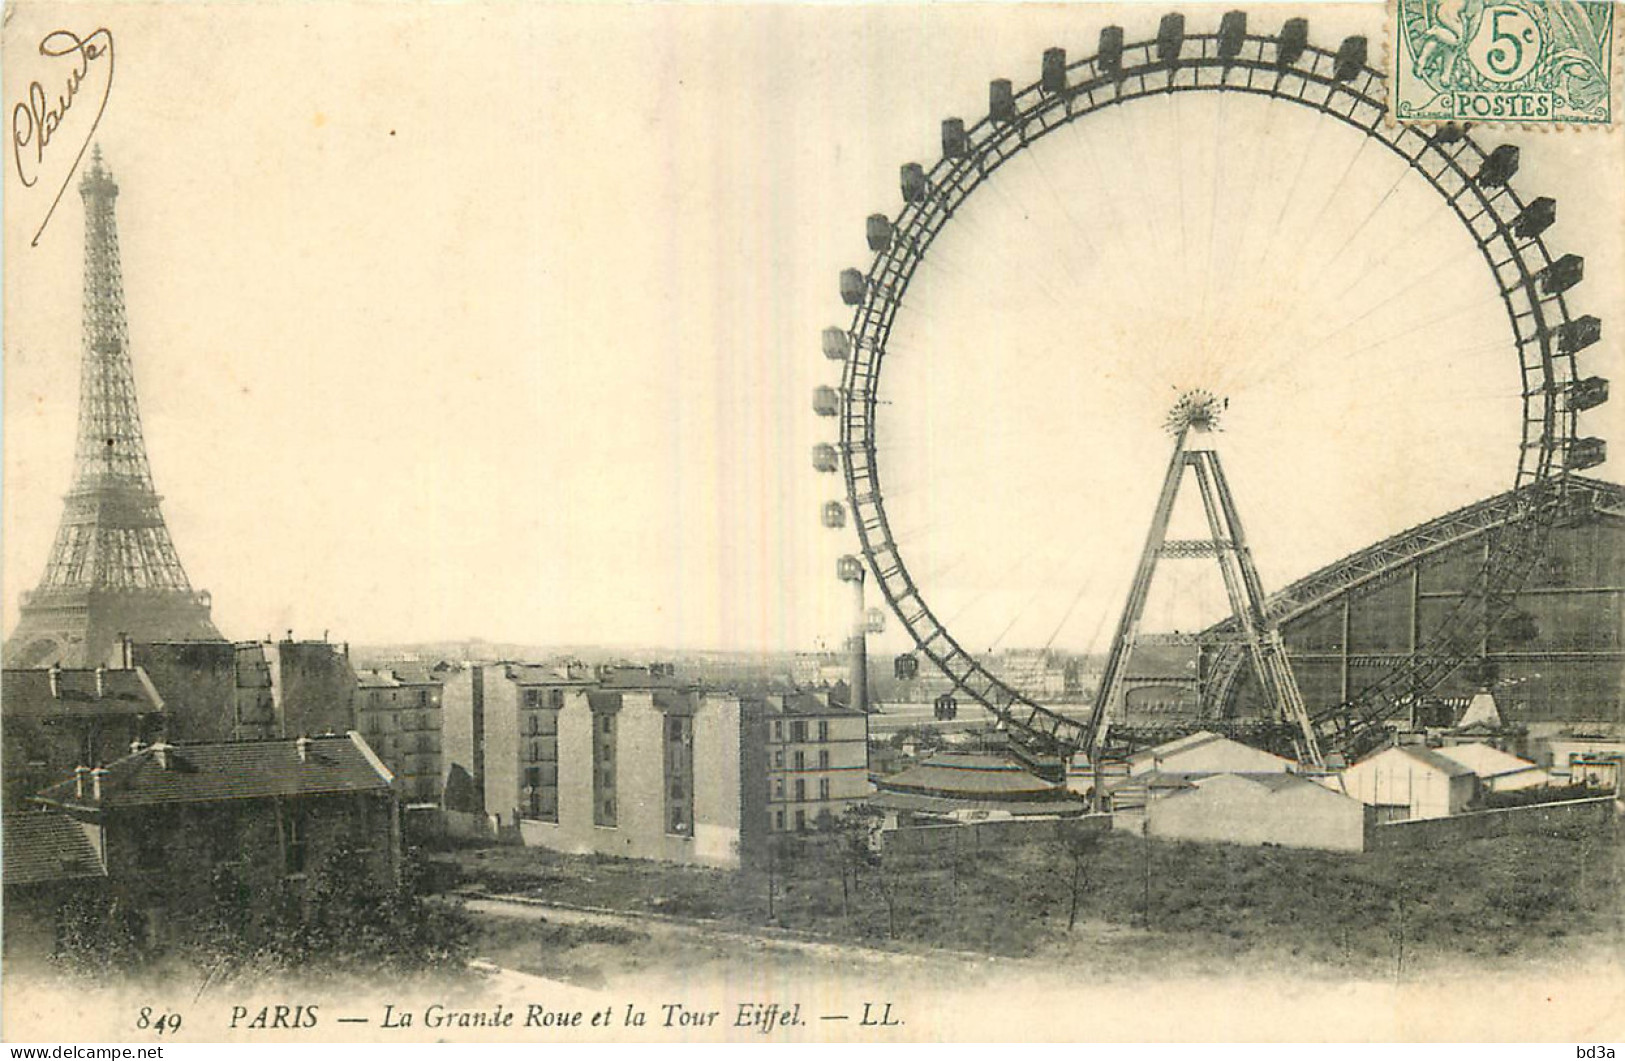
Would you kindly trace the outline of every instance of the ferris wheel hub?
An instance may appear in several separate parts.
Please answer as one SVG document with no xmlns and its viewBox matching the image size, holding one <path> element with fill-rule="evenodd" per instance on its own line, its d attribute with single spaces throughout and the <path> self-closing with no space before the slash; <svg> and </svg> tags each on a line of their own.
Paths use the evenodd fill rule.
<svg viewBox="0 0 1625 1061">
<path fill-rule="evenodd" d="M 1228 404 L 1228 399 L 1222 398 L 1205 389 L 1193 389 L 1182 394 L 1165 418 L 1165 428 L 1170 434 L 1178 436 L 1190 431 L 1205 433 L 1217 430 L 1221 414 Z"/>
</svg>

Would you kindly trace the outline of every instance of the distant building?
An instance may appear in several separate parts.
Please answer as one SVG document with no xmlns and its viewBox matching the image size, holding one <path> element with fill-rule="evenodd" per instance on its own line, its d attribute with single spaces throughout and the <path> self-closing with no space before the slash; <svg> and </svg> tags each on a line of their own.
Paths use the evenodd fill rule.
<svg viewBox="0 0 1625 1061">
<path fill-rule="evenodd" d="M 355 706 L 358 729 L 396 778 L 398 795 L 406 803 L 437 803 L 440 798 L 442 782 L 442 735 L 443 721 L 441 683 L 430 678 L 426 667 L 399 666 L 359 671 Z"/>
<path fill-rule="evenodd" d="M 1358 800 L 1330 790 L 1303 777 L 1284 772 L 1222 773 L 1191 780 L 1180 789 L 1147 804 L 1146 834 L 1162 839 L 1274 846 L 1354 852 L 1365 850 L 1368 832 L 1375 820 L 1374 810 Z"/>
<path fill-rule="evenodd" d="M 1505 792 L 1547 786 L 1552 781 L 1548 772 L 1532 762 L 1482 743 L 1453 744 L 1431 750 L 1436 754 L 1472 771 L 1478 780 L 1481 791 Z"/>
<path fill-rule="evenodd" d="M 213 900 L 220 873 L 233 875 L 244 903 L 301 902 L 313 877 L 341 847 L 357 853 L 359 860 L 343 870 L 367 875 L 383 888 L 398 880 L 400 852 L 399 814 L 391 774 L 357 733 L 344 736 L 186 745 L 154 744 L 94 770 L 80 767 L 73 776 L 42 791 L 39 801 L 94 835 L 112 895 L 138 914 L 150 942 L 169 938 L 171 927 Z"/>
<path fill-rule="evenodd" d="M 1565 507 L 1551 527 L 1534 569 L 1518 589 L 1512 605 L 1484 638 L 1482 659 L 1449 675 L 1431 694 L 1444 700 L 1473 698 L 1492 677 L 1497 713 L 1506 725 L 1575 722 L 1625 723 L 1625 579 L 1625 486 L 1576 475 L 1569 477 Z M 1393 670 L 1410 666 L 1415 657 L 1436 651 L 1436 631 L 1462 600 L 1483 592 L 1478 582 L 1491 532 L 1523 509 L 1508 492 L 1441 516 L 1371 546 L 1292 583 L 1271 596 L 1267 611 L 1279 624 L 1296 679 L 1309 709 L 1342 703 Z M 1204 697 L 1218 717 L 1258 716 L 1263 703 L 1250 667 L 1241 665 L 1233 638 L 1214 637 L 1203 653 Z M 1231 619 L 1204 632 L 1204 636 L 1234 633 Z"/>
<path fill-rule="evenodd" d="M 127 754 L 132 741 L 151 739 L 162 734 L 166 725 L 165 704 L 142 669 L 69 669 L 54 667 L 29 669 L 5 669 L 0 680 L 0 713 L 4 714 L 0 736 L 0 775 L 3 779 L 3 805 L 8 811 L 28 808 L 27 798 L 81 766 L 95 767 Z"/>
<path fill-rule="evenodd" d="M 1430 749 L 1418 746 L 1398 746 L 1377 752 L 1324 782 L 1352 797 L 1375 808 L 1377 821 L 1382 822 L 1445 817 L 1463 812 L 1476 795 L 1477 780 L 1471 769 Z"/>
<path fill-rule="evenodd" d="M 768 831 L 808 830 L 828 822 L 867 793 L 867 716 L 844 705 L 833 691 L 741 697 L 685 683 L 669 666 L 600 668 L 589 675 L 570 665 L 494 663 L 469 665 L 444 671 L 444 770 L 459 781 L 447 790 L 446 809 L 484 815 L 505 838 L 562 849 L 731 867 L 754 857 Z"/>
<path fill-rule="evenodd" d="M 754 776 L 756 789 L 766 794 L 766 747 L 751 747 L 737 697 L 680 687 L 673 674 L 617 668 L 588 678 L 569 666 L 501 663 L 475 664 L 446 676 L 446 769 L 468 771 L 479 806 L 507 839 L 562 850 L 734 867 L 750 856 L 765 827 L 764 802 L 745 799 L 744 777 Z"/>
<path fill-rule="evenodd" d="M 130 653 L 135 664 L 147 668 L 158 691 L 173 706 L 169 739 L 177 741 L 253 740 L 344 732 L 355 728 L 356 674 L 349 660 L 348 646 L 323 640 L 296 641 L 290 637 L 283 640 L 239 643 L 173 642 L 133 643 Z"/>
<path fill-rule="evenodd" d="M 842 704 L 827 691 L 772 694 L 746 703 L 746 712 L 755 724 L 753 731 L 765 746 L 767 765 L 766 795 L 769 830 L 776 832 L 799 832 L 828 825 L 851 805 L 868 797 L 868 716 Z"/>
</svg>

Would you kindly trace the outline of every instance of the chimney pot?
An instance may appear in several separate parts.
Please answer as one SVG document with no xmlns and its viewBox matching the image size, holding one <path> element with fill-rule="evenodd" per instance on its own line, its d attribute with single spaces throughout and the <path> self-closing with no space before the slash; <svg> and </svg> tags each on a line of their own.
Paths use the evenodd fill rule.
<svg viewBox="0 0 1625 1061">
<path fill-rule="evenodd" d="M 59 664 L 53 662 L 48 670 L 48 678 L 51 697 L 54 699 L 60 698 L 60 680 L 61 668 Z"/>
<path fill-rule="evenodd" d="M 98 665 L 95 669 L 94 673 L 95 683 L 95 694 L 98 699 L 102 698 L 105 694 L 105 667 Z"/>
<path fill-rule="evenodd" d="M 164 741 L 158 741 L 150 746 L 150 750 L 153 754 L 154 760 L 161 770 L 169 770 L 172 766 L 172 756 L 173 746 Z"/>
<path fill-rule="evenodd" d="M 309 762 L 309 749 L 312 742 L 308 736 L 301 736 L 294 742 L 298 753 L 300 763 Z"/>
<path fill-rule="evenodd" d="M 109 771 L 102 767 L 98 767 L 90 771 L 90 775 L 92 783 L 92 799 L 99 803 L 103 798 L 103 787 L 104 779 L 108 777 Z"/>
<path fill-rule="evenodd" d="M 143 751 L 147 747 L 138 736 L 130 743 L 130 750 L 131 754 L 138 754 Z"/>
<path fill-rule="evenodd" d="M 89 768 L 83 765 L 80 765 L 75 768 L 75 792 L 76 798 L 84 798 L 85 795 L 86 781 L 91 772 Z"/>
</svg>

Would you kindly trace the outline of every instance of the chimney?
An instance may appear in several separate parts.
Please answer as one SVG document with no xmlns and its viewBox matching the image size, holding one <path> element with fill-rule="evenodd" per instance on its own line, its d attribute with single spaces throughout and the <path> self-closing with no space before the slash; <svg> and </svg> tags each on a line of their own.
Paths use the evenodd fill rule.
<svg viewBox="0 0 1625 1061">
<path fill-rule="evenodd" d="M 304 763 L 309 761 L 309 751 L 312 740 L 307 736 L 301 736 L 294 742 L 300 762 Z"/>
<path fill-rule="evenodd" d="M 91 769 L 81 764 L 75 768 L 75 797 L 81 799 L 85 797 L 86 781 L 91 773 Z"/>
<path fill-rule="evenodd" d="M 91 800 L 98 802 L 102 801 L 104 780 L 108 777 L 109 771 L 100 766 L 90 771 L 92 786 Z"/>
<path fill-rule="evenodd" d="M 130 670 L 134 668 L 133 659 L 133 640 L 128 634 L 120 635 L 122 668 L 126 670 Z"/>
<path fill-rule="evenodd" d="M 150 746 L 150 750 L 153 754 L 154 760 L 160 769 L 168 771 L 172 766 L 172 758 L 173 746 L 161 739 Z"/>
<path fill-rule="evenodd" d="M 53 663 L 48 670 L 48 676 L 50 693 L 52 698 L 56 699 L 60 698 L 60 680 L 61 668 L 58 663 Z"/>
<path fill-rule="evenodd" d="M 130 743 L 130 752 L 132 755 L 141 753 L 147 747 L 138 736 Z"/>
<path fill-rule="evenodd" d="M 105 667 L 98 665 L 95 669 L 94 673 L 95 685 L 95 695 L 97 699 L 103 698 L 105 694 Z"/>
</svg>

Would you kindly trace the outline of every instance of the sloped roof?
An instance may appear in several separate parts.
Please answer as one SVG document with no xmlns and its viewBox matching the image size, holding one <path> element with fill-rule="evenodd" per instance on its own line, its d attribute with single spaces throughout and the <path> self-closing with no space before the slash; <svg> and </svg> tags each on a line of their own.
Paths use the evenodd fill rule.
<svg viewBox="0 0 1625 1061">
<path fill-rule="evenodd" d="M 35 798 L 50 804 L 91 809 L 389 790 L 392 777 L 357 733 L 310 738 L 306 760 L 301 762 L 295 740 L 178 745 L 171 748 L 169 768 L 160 766 L 151 747 L 108 764 L 100 802 L 76 793 L 76 779 L 71 778 L 46 789 Z"/>
<path fill-rule="evenodd" d="M 877 778 L 876 783 L 882 790 L 915 792 L 974 798 L 1048 798 L 1065 792 L 1042 781 L 1013 763 L 998 756 L 966 754 L 941 754 L 893 775 Z"/>
<path fill-rule="evenodd" d="M 1176 753 L 1204 745 L 1223 738 L 1218 734 L 1210 731 L 1202 730 L 1169 741 L 1151 748 L 1139 750 L 1127 758 L 1132 763 L 1165 758 Z"/>
<path fill-rule="evenodd" d="M 7 668 L 0 675 L 0 712 L 13 717 L 77 714 L 150 713 L 163 710 L 163 701 L 143 669 L 102 669 L 101 674 L 102 692 L 97 696 L 95 669 L 59 669 L 56 673 L 56 690 L 53 695 L 51 672 L 48 668 Z"/>
<path fill-rule="evenodd" d="M 1483 779 L 1539 769 L 1535 763 L 1482 743 L 1470 743 L 1432 749 L 1436 754 L 1465 768 Z"/>
<path fill-rule="evenodd" d="M 3 881 L 6 886 L 40 884 L 106 876 L 106 871 L 84 827 L 66 815 L 51 810 L 5 814 L 0 826 L 0 844 L 3 848 Z"/>
<path fill-rule="evenodd" d="M 510 663 L 505 665 L 504 672 L 507 678 L 521 685 L 550 686 L 580 686 L 597 685 L 596 679 L 588 677 L 570 677 L 559 674 L 551 665 L 522 663 Z"/>
<path fill-rule="evenodd" d="M 967 799 L 927 795 L 923 793 L 882 791 L 868 798 L 867 803 L 889 810 L 942 815 L 976 811 L 1004 813 L 1017 817 L 1045 815 L 1075 815 L 1084 813 L 1088 807 L 1087 800 L 1067 795 L 1044 801 L 1027 800 Z"/>
<path fill-rule="evenodd" d="M 1380 758 L 1401 755 L 1453 778 L 1463 776 L 1472 775 L 1473 771 L 1457 762 L 1438 754 L 1435 750 L 1415 745 L 1405 745 L 1384 749 L 1362 759 L 1349 769 L 1356 770 Z"/>
<path fill-rule="evenodd" d="M 392 674 L 387 671 L 368 669 L 361 669 L 356 671 L 358 687 L 363 688 L 398 688 L 402 683 Z"/>
</svg>

